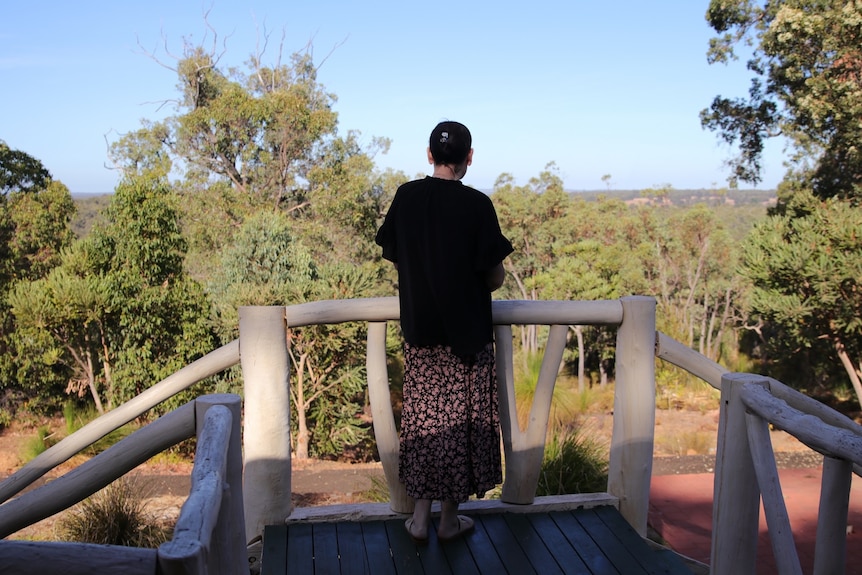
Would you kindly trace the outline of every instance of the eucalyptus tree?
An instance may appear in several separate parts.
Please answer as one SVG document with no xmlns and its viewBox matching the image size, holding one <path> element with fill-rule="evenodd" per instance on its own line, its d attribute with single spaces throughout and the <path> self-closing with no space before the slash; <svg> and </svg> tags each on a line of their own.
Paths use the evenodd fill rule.
<svg viewBox="0 0 862 575">
<path fill-rule="evenodd" d="M 61 182 L 53 180 L 49 171 L 39 160 L 22 151 L 12 149 L 4 142 L 0 140 L 0 383 L 0 388 L 14 392 L 23 391 L 30 399 L 29 406 L 52 408 L 58 385 L 62 391 L 62 376 L 54 371 L 39 353 L 32 354 L 27 338 L 18 337 L 15 317 L 11 312 L 9 298 L 19 283 L 39 279 L 60 263 L 60 253 L 70 245 L 74 237 L 71 227 L 71 221 L 75 213 L 75 207 L 68 189 Z"/>
<path fill-rule="evenodd" d="M 356 266 L 344 264 L 318 264 L 312 253 L 292 231 L 293 220 L 286 214 L 266 211 L 248 218 L 231 244 L 222 251 L 219 269 L 208 286 L 217 315 L 220 336 L 224 341 L 237 336 L 237 309 L 244 305 L 276 305 L 326 299 L 365 297 L 374 289 L 377 277 Z M 290 388 L 292 404 L 296 409 L 294 446 L 297 458 L 307 458 L 309 454 L 332 455 L 343 452 L 346 447 L 362 443 L 369 435 L 360 417 L 363 407 L 365 337 L 359 324 L 344 324 L 340 326 L 313 326 L 288 329 L 292 373 Z"/>
<path fill-rule="evenodd" d="M 792 194 L 783 213 L 774 215 L 756 226 L 745 244 L 743 271 L 755 285 L 750 300 L 750 310 L 780 332 L 771 338 L 765 338 L 763 344 L 773 351 L 796 354 L 810 350 L 818 350 L 825 353 L 805 353 L 815 368 L 830 375 L 834 357 L 838 360 L 862 403 L 862 278 L 862 210 L 849 208 L 839 199 L 820 200 L 803 189 Z M 790 383 L 810 388 L 821 382 L 802 379 L 803 370 Z M 785 355 L 782 360 L 789 362 L 793 360 Z"/>
<path fill-rule="evenodd" d="M 503 263 L 508 276 L 512 281 L 503 286 L 500 296 L 526 300 L 543 299 L 542 284 L 536 278 L 550 268 L 555 258 L 554 247 L 560 242 L 567 243 L 572 231 L 565 226 L 565 218 L 570 200 L 563 188 L 563 183 L 552 163 L 538 176 L 530 179 L 526 186 L 516 186 L 512 175 L 504 174 L 498 177 L 494 185 L 492 197 L 503 234 L 513 243 L 514 251 Z M 521 332 L 521 347 L 529 353 L 537 352 L 539 345 L 537 326 L 526 326 Z"/>
<path fill-rule="evenodd" d="M 838 361 L 859 394 L 859 335 L 854 325 L 858 322 L 852 265 L 847 256 L 858 248 L 853 241 L 862 208 L 862 151 L 858 145 L 862 137 L 862 78 L 858 48 L 862 43 L 862 4 L 840 0 L 788 0 L 755 2 L 750 0 L 712 0 L 706 17 L 718 34 L 708 50 L 711 62 L 729 62 L 741 45 L 750 55 L 747 68 L 754 74 L 747 99 L 716 98 L 702 114 L 703 125 L 718 132 L 727 142 L 739 144 L 739 155 L 731 161 L 736 179 L 755 182 L 759 179 L 764 142 L 771 136 L 784 135 L 792 151 L 788 173 L 779 188 L 779 203 L 753 234 L 747 248 L 742 272 L 756 284 L 748 309 L 753 323 L 764 336 L 763 346 L 772 353 L 771 361 L 796 365 L 800 356 L 806 355 L 814 371 L 795 370 L 795 376 L 810 374 L 798 385 L 811 386 L 834 381 L 828 363 Z"/>
<path fill-rule="evenodd" d="M 710 42 L 708 61 L 726 63 L 737 58 L 740 51 L 748 56 L 747 67 L 752 74 L 748 96 L 738 98 L 716 97 L 709 108 L 701 113 L 703 124 L 739 149 L 739 154 L 730 161 L 733 181 L 759 182 L 761 176 L 761 159 L 765 142 L 771 137 L 783 136 L 794 151 L 795 176 L 812 189 L 817 196 L 851 198 L 858 201 L 862 193 L 862 151 L 858 144 L 862 137 L 862 127 L 858 120 L 862 113 L 862 78 L 858 48 L 862 43 L 862 4 L 840 0 L 711 0 L 705 17 L 718 35 Z"/>
<path fill-rule="evenodd" d="M 210 305 L 201 285 L 189 277 L 183 267 L 186 245 L 180 229 L 175 196 L 164 179 L 133 177 L 123 180 L 117 188 L 105 215 L 105 221 L 96 226 L 82 243 L 79 257 L 69 264 L 73 272 L 82 277 L 98 277 L 109 297 L 108 306 L 104 309 L 109 330 L 104 376 L 111 379 L 107 387 L 114 392 L 107 398 L 110 405 L 127 400 L 196 358 L 212 350 L 215 343 L 208 322 Z"/>
</svg>

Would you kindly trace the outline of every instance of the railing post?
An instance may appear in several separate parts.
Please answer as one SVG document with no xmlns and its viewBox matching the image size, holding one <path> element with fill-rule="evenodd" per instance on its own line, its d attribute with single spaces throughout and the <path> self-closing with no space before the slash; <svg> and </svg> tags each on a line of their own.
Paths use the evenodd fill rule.
<svg viewBox="0 0 862 575">
<path fill-rule="evenodd" d="M 233 394 L 213 394 L 200 397 L 195 401 L 196 421 L 196 430 L 199 438 L 205 419 L 206 412 L 215 405 L 225 406 L 231 412 L 231 431 L 227 453 L 227 463 L 225 471 L 226 484 L 218 519 L 214 533 L 208 560 L 209 571 L 215 575 L 219 573 L 241 573 L 248 570 L 248 558 L 246 549 L 247 539 L 245 534 L 242 477 L 242 402 L 240 396 Z"/>
<path fill-rule="evenodd" d="M 390 496 L 390 508 L 397 513 L 412 513 L 414 505 L 413 499 L 407 495 L 404 485 L 399 481 L 399 442 L 392 408 L 386 361 L 386 322 L 370 322 L 368 326 L 366 368 L 374 434 L 379 454 L 384 471 Z"/>
<path fill-rule="evenodd" d="M 251 540 L 262 534 L 266 525 L 282 524 L 291 512 L 291 453 L 290 449 L 289 360 L 287 349 L 287 327 L 284 307 L 280 306 L 261 307 L 239 307 L 240 359 L 244 384 L 245 413 L 244 456 L 244 495 L 246 536 Z"/>
<path fill-rule="evenodd" d="M 656 303 L 654 298 L 642 296 L 622 297 L 623 317 L 617 334 L 616 366 L 613 429 L 609 462 L 608 492 L 620 499 L 620 512 L 641 536 L 646 536 L 655 426 L 655 349 L 656 327 L 655 315 Z"/>
<path fill-rule="evenodd" d="M 815 548 L 814 575 L 823 575 L 831 573 L 844 573 L 846 568 L 847 524 L 850 492 L 852 481 L 852 462 L 826 455 L 823 466 Z"/>
<path fill-rule="evenodd" d="M 710 563 L 712 575 L 737 575 L 755 572 L 760 502 L 760 491 L 750 449 L 746 424 L 746 409 L 741 398 L 743 383 L 767 383 L 764 377 L 743 373 L 723 374 L 721 384 L 720 409 L 714 481 L 711 556 Z"/>
</svg>

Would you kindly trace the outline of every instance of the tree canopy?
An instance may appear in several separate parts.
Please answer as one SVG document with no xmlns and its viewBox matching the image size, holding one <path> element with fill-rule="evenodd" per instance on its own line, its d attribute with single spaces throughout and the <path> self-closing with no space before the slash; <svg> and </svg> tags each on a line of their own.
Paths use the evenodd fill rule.
<svg viewBox="0 0 862 575">
<path fill-rule="evenodd" d="M 862 196 L 862 124 L 858 121 L 862 114 L 862 6 L 858 1 L 834 0 L 711 0 L 706 16 L 709 23 L 718 34 L 711 42 L 708 54 L 709 61 L 726 63 L 743 53 L 748 57 L 747 66 L 753 75 L 748 95 L 740 98 L 716 97 L 709 108 L 700 113 L 703 125 L 719 134 L 727 142 L 738 146 L 739 154 L 730 160 L 732 180 L 756 183 L 760 180 L 762 154 L 766 139 L 777 136 L 784 136 L 794 151 L 790 158 L 793 176 L 810 185 L 816 196 L 850 198 L 857 202 Z"/>
</svg>

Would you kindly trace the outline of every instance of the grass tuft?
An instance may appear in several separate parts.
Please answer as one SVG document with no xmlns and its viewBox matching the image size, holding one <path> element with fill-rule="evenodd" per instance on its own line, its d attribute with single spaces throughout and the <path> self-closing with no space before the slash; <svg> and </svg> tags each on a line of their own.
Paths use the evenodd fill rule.
<svg viewBox="0 0 862 575">
<path fill-rule="evenodd" d="M 607 490 L 608 468 L 606 451 L 601 444 L 583 434 L 579 429 L 567 429 L 553 434 L 546 445 L 537 488 L 537 496 L 603 492 Z"/>
<path fill-rule="evenodd" d="M 170 539 L 173 529 L 157 520 L 145 510 L 144 497 L 135 480 L 124 477 L 116 481 L 71 509 L 69 513 L 60 520 L 58 528 L 58 535 L 61 540 L 88 543 L 150 548 L 155 548 Z"/>
</svg>

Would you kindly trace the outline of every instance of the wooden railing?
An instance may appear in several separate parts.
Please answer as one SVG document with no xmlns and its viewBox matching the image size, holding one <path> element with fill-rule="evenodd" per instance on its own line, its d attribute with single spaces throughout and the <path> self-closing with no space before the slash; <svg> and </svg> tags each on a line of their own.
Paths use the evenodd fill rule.
<svg viewBox="0 0 862 575">
<path fill-rule="evenodd" d="M 722 411 L 717 453 L 711 569 L 713 573 L 753 573 L 759 496 L 762 492 L 771 533 L 775 525 L 776 556 L 783 555 L 782 572 L 796 573 L 782 525 L 780 487 L 768 462 L 771 451 L 763 421 L 784 429 L 826 456 L 818 544 L 817 573 L 831 573 L 842 559 L 843 539 L 832 534 L 845 527 L 849 473 L 862 463 L 859 426 L 839 413 L 767 377 L 728 373 L 725 368 L 655 330 L 655 301 L 650 297 L 635 297 L 599 302 L 494 301 L 493 310 L 497 347 L 497 370 L 506 471 L 502 500 L 525 505 L 533 501 L 547 426 L 551 396 L 569 325 L 618 325 L 614 411 L 607 494 L 618 502 L 621 513 L 640 534 L 645 536 L 653 447 L 655 393 L 654 357 L 680 366 L 722 391 Z M 60 442 L 0 484 L 0 537 L 68 506 L 163 448 L 171 432 L 142 430 L 149 450 L 128 456 L 129 443 L 117 445 L 110 454 L 76 470 L 60 486 L 76 495 L 42 504 L 29 494 L 7 501 L 31 483 L 90 444 L 196 382 L 240 362 L 244 381 L 245 416 L 242 493 L 237 478 L 229 479 L 231 513 L 205 516 L 201 511 L 212 504 L 217 481 L 195 488 L 186 505 L 200 515 L 185 513 L 178 524 L 179 541 L 156 556 L 142 549 L 127 552 L 130 562 L 137 553 L 142 563 L 164 560 L 170 573 L 240 572 L 199 562 L 191 567 L 178 549 L 198 550 L 196 557 L 210 558 L 210 549 L 232 549 L 229 556 L 244 555 L 246 542 L 260 535 L 264 526 L 283 522 L 291 513 L 289 362 L 286 344 L 287 328 L 352 321 L 368 321 L 367 374 L 376 440 L 390 492 L 390 507 L 397 513 L 409 512 L 411 503 L 397 479 L 397 440 L 386 369 L 386 322 L 400 318 L 397 298 L 327 301 L 283 307 L 248 307 L 240 309 L 240 338 L 198 360 Z M 551 326 L 527 429 L 518 429 L 514 397 L 511 325 L 536 324 Z M 230 538 L 211 545 L 207 533 L 223 533 L 224 523 L 236 523 L 236 508 L 244 510 L 244 539 Z M 4 557 L 34 552 L 28 543 L 0 542 L 0 566 Z M 66 544 L 39 544 L 40 553 L 52 554 Z M 87 558 L 108 560 L 116 554 L 92 551 Z M 187 416 L 175 415 L 158 420 L 183 419 Z"/>
<path fill-rule="evenodd" d="M 125 575 L 174 575 L 198 573 L 235 574 L 248 571 L 241 492 L 239 488 L 242 482 L 241 443 L 241 399 L 235 395 L 211 395 L 199 398 L 144 427 L 65 475 L 5 503 L 0 509 L 0 537 L 5 537 L 23 527 L 50 516 L 77 503 L 133 469 L 157 453 L 193 436 L 197 436 L 198 442 L 189 496 L 182 508 L 171 540 L 156 549 L 145 549 L 122 546 L 51 542 L 0 541 L 0 570 L 4 573 L 38 573 L 48 575 L 68 575 L 121 572 Z"/>
<path fill-rule="evenodd" d="M 746 373 L 733 373 L 662 334 L 658 334 L 656 355 L 700 377 L 721 391 L 713 501 L 713 521 L 710 572 L 717 575 L 755 573 L 760 503 L 762 502 L 776 564 L 780 574 L 802 574 L 801 568 L 783 496 L 769 431 L 770 425 L 792 435 L 824 457 L 814 561 L 814 575 L 844 573 L 846 566 L 846 530 L 852 473 L 859 475 L 862 468 L 862 427 L 833 409 L 771 378 Z"/>
</svg>

